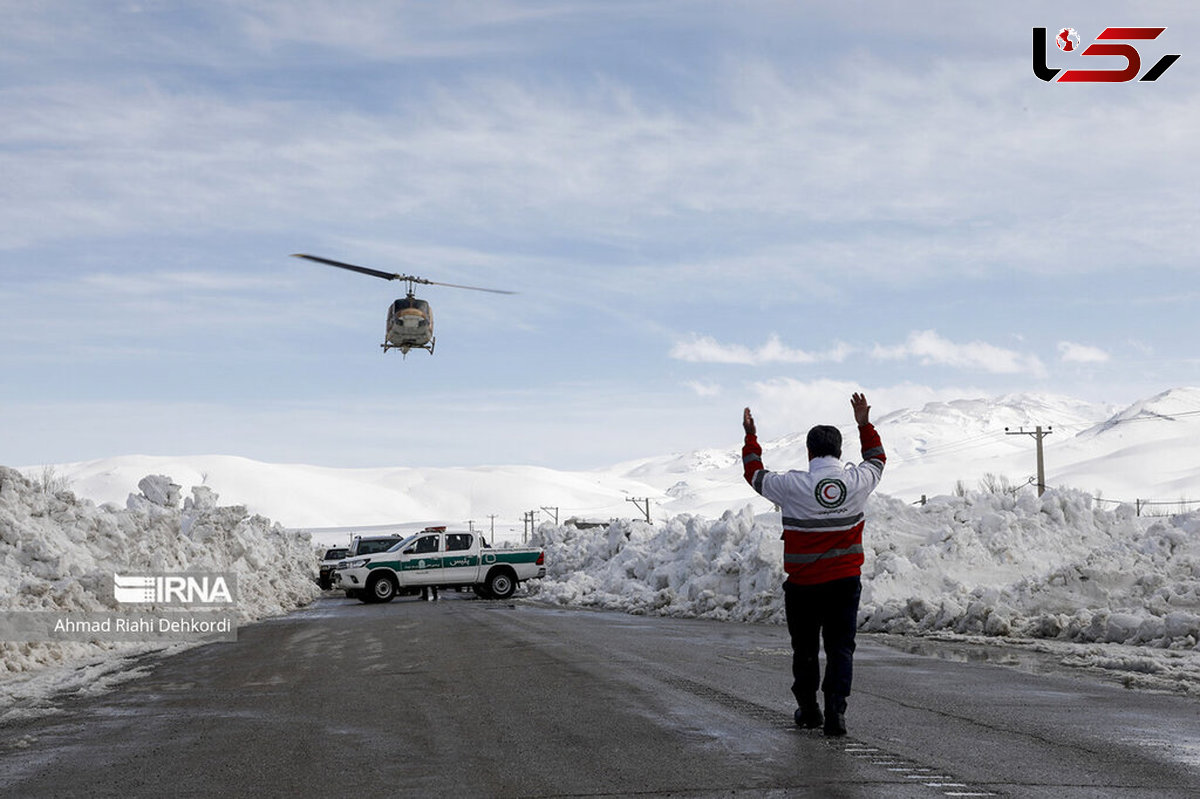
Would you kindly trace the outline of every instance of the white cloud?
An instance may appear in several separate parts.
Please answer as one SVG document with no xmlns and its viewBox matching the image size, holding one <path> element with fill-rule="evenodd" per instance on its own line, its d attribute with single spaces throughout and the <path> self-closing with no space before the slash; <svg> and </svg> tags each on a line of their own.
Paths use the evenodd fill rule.
<svg viewBox="0 0 1200 799">
<path fill-rule="evenodd" d="M 1104 363 L 1110 360 L 1110 356 L 1106 351 L 1090 346 L 1062 340 L 1058 345 L 1061 361 L 1071 363 Z"/>
<path fill-rule="evenodd" d="M 965 387 L 934 387 L 911 383 L 867 388 L 855 382 L 826 379 L 803 381 L 787 378 L 752 383 L 751 390 L 754 396 L 747 402 L 752 408 L 762 436 L 767 440 L 792 432 L 803 431 L 816 424 L 829 424 L 846 428 L 853 426 L 850 398 L 854 392 L 864 392 L 870 404 L 872 420 L 876 421 L 895 410 L 924 407 L 927 403 L 948 401 L 984 394 L 977 389 Z"/>
<path fill-rule="evenodd" d="M 933 365 L 998 374 L 1028 374 L 1043 377 L 1047 371 L 1037 355 L 1018 352 L 980 341 L 957 343 L 943 337 L 931 330 L 912 332 L 903 343 L 889 346 L 877 344 L 870 353 L 876 360 L 895 361 L 917 359 L 924 365 Z M 709 336 L 694 335 L 688 340 L 677 342 L 670 352 L 672 358 L 694 363 L 746 365 L 840 363 L 861 350 L 848 343 L 838 342 L 826 352 L 811 352 L 789 347 L 773 333 L 765 343 L 756 348 L 735 344 L 724 344 Z M 1070 352 L 1077 358 L 1090 356 L 1094 359 L 1099 351 L 1080 348 Z"/>
<path fill-rule="evenodd" d="M 684 384 L 695 393 L 699 397 L 714 397 L 719 396 L 722 392 L 722 388 L 719 384 L 696 381 L 689 381 Z"/>
<path fill-rule="evenodd" d="M 809 364 L 820 362 L 841 362 L 855 350 L 849 345 L 839 342 L 829 351 L 822 353 L 813 353 L 789 347 L 783 343 L 777 335 L 772 334 L 764 344 L 754 349 L 741 345 L 720 343 L 711 337 L 695 335 L 689 340 L 678 342 L 670 352 L 671 358 L 696 363 L 759 365 L 774 363 Z"/>
<path fill-rule="evenodd" d="M 1023 373 L 1039 376 L 1046 375 L 1046 369 L 1037 356 L 1018 352 L 979 341 L 959 344 L 942 337 L 932 330 L 912 332 L 903 344 L 891 346 L 876 345 L 872 353 L 875 358 L 883 360 L 902 360 L 915 357 L 924 365 L 935 365 L 980 371 L 996 374 L 1014 374 Z"/>
</svg>

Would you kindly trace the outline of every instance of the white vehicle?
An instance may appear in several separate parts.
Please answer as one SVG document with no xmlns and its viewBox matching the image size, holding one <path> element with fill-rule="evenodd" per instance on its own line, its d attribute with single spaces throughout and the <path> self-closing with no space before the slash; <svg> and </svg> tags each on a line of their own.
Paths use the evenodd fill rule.
<svg viewBox="0 0 1200 799">
<path fill-rule="evenodd" d="M 368 555 L 386 551 L 407 537 L 400 534 L 390 534 L 375 536 L 355 536 L 352 540 L 350 547 L 343 556 L 343 560 L 357 556 Z"/>
<path fill-rule="evenodd" d="M 338 563 L 345 559 L 349 552 L 348 548 L 342 547 L 340 548 L 331 548 L 326 550 L 319 564 L 319 571 L 318 584 L 322 590 L 327 590 L 331 588 L 333 583 L 333 573 Z"/>
<path fill-rule="evenodd" d="M 546 571 L 543 550 L 536 548 L 513 548 L 495 549 L 486 545 L 476 532 L 449 533 L 439 528 L 424 531 L 405 539 L 385 552 L 347 559 L 334 573 L 335 586 L 366 602 L 388 602 L 400 593 L 411 593 L 425 586 L 448 587 L 472 587 L 481 597 L 505 599 L 513 594 L 521 581 L 543 577 Z"/>
</svg>

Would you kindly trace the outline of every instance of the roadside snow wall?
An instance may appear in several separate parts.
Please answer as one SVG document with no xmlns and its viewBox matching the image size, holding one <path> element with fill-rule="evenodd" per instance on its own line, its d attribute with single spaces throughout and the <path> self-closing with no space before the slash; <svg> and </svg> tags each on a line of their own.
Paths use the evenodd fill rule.
<svg viewBox="0 0 1200 799">
<path fill-rule="evenodd" d="M 207 487 L 196 487 L 180 508 L 180 487 L 164 476 L 148 476 L 139 483 L 140 494 L 130 495 L 125 509 L 109 504 L 100 507 L 67 491 L 47 492 L 14 470 L 0 466 L 0 610 L 111 611 L 117 609 L 112 590 L 113 573 L 231 572 L 237 575 L 238 600 L 236 610 L 241 623 L 284 613 L 312 600 L 318 595 L 312 546 L 307 536 L 285 533 L 282 527 L 260 516 L 250 516 L 242 506 L 218 507 L 216 495 Z M 4 681 L 53 666 L 75 666 L 100 657 L 124 655 L 159 647 L 153 645 L 105 642 L 0 642 L 0 699 L 6 694 Z"/>
<path fill-rule="evenodd" d="M 867 511 L 860 629 L 871 632 L 912 633 L 936 632 L 1052 639 L 1084 643 L 1121 643 L 1182 650 L 1200 650 L 1200 514 L 1154 519 L 1138 518 L 1129 506 L 1103 511 L 1087 494 L 1063 489 L 1042 496 L 981 493 L 937 498 L 918 508 L 883 495 L 873 497 Z M 546 549 L 547 578 L 529 583 L 537 598 L 559 604 L 624 610 L 630 613 L 783 623 L 781 527 L 778 514 L 753 515 L 749 507 L 714 520 L 682 515 L 654 527 L 640 522 L 618 521 L 601 530 L 541 525 L 536 543 Z"/>
</svg>

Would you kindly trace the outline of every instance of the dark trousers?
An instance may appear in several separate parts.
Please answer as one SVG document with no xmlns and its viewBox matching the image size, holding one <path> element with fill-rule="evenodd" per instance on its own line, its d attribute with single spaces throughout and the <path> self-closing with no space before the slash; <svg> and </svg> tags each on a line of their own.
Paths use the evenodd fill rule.
<svg viewBox="0 0 1200 799">
<path fill-rule="evenodd" d="M 852 577 L 814 585 L 784 584 L 786 617 L 793 650 L 793 692 L 799 706 L 813 703 L 819 686 L 825 694 L 843 698 L 850 695 L 858 609 L 861 593 L 861 577 Z M 819 647 L 822 638 L 827 662 L 824 682 L 820 680 Z"/>
</svg>

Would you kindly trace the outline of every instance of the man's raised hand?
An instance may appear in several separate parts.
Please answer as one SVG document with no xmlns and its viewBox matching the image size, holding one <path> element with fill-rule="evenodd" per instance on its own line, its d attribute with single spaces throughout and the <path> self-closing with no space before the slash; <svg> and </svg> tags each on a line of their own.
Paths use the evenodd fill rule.
<svg viewBox="0 0 1200 799">
<path fill-rule="evenodd" d="M 864 394 L 858 393 L 854 393 L 851 399 L 851 403 L 856 423 L 860 426 L 866 425 L 870 423 L 869 418 L 870 407 Z"/>
<path fill-rule="evenodd" d="M 756 426 L 750 410 L 748 407 L 744 409 L 743 420 L 743 425 L 746 435 L 756 435 Z"/>
</svg>

